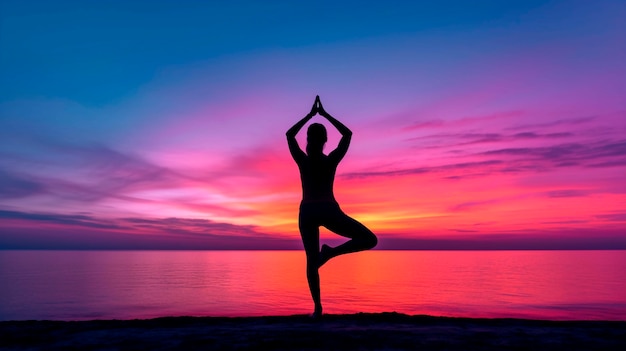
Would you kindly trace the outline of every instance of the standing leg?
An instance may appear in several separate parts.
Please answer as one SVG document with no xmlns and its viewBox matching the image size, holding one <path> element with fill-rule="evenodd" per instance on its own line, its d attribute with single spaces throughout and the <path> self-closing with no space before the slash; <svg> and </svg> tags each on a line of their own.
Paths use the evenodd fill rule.
<svg viewBox="0 0 626 351">
<path fill-rule="evenodd" d="M 331 231 L 337 234 L 352 239 L 334 248 L 323 244 L 320 255 L 320 267 L 329 260 L 334 257 L 345 254 L 355 252 L 371 249 L 377 245 L 378 239 L 369 229 L 359 222 L 343 213 L 338 207 L 337 211 L 325 221 L 324 226 Z"/>
<path fill-rule="evenodd" d="M 307 262 L 306 265 L 306 271 L 308 283 L 312 298 L 314 302 L 315 308 L 313 316 L 318 317 L 322 315 L 322 310 L 320 289 L 319 266 L 320 255 L 319 250 L 319 227 L 312 225 L 307 225 L 302 223 L 302 219 L 300 219 L 300 232 L 305 249 Z"/>
</svg>

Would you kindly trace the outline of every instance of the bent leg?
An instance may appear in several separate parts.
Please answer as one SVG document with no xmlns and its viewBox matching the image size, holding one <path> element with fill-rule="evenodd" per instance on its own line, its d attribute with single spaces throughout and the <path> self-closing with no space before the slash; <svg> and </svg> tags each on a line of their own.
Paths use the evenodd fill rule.
<svg viewBox="0 0 626 351">
<path fill-rule="evenodd" d="M 320 291 L 319 264 L 320 257 L 319 250 L 319 228 L 316 226 L 312 226 L 300 223 L 300 232 L 305 249 L 307 262 L 306 263 L 306 269 L 307 279 L 312 298 L 314 302 L 315 308 L 314 316 L 321 316 L 322 310 Z"/>
<path fill-rule="evenodd" d="M 334 233 L 352 239 L 334 248 L 323 245 L 320 256 L 320 266 L 332 258 L 344 254 L 371 249 L 377 245 L 378 240 L 374 233 L 362 224 L 344 213 L 338 209 L 338 212 L 329 218 L 323 225 Z"/>
</svg>

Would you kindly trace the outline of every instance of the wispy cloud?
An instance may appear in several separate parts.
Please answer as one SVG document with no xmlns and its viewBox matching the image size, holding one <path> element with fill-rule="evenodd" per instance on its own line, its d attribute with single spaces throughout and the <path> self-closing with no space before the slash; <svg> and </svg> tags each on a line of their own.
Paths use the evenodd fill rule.
<svg viewBox="0 0 626 351">
<path fill-rule="evenodd" d="M 626 161 L 626 141 L 620 140 L 618 141 L 599 141 L 591 144 L 571 143 L 554 145 L 542 147 L 521 147 L 497 149 L 484 152 L 483 155 L 490 157 L 497 156 L 506 156 L 507 162 L 514 164 L 510 169 L 515 169 L 519 165 L 526 167 L 544 168 L 547 167 L 568 167 L 572 166 L 595 167 L 610 167 L 624 164 Z"/>
<path fill-rule="evenodd" d="M 26 176 L 12 174 L 4 170 L 0 169 L 0 196 L 7 199 L 12 199 L 26 197 L 38 194 L 45 192 L 45 186 L 36 181 L 33 180 Z"/>
<path fill-rule="evenodd" d="M 450 213 L 451 212 L 457 212 L 476 209 L 474 208 L 479 207 L 480 207 L 493 204 L 496 203 L 500 202 L 503 200 L 495 199 L 489 199 L 491 200 L 474 201 L 466 202 L 454 205 L 449 208 Z"/>
<path fill-rule="evenodd" d="M 139 157 L 122 152 L 101 144 L 73 144 L 39 140 L 30 146 L 34 150 L 27 155 L 14 154 L 10 150 L 4 151 L 4 168 L 17 170 L 21 176 L 19 181 L 23 183 L 29 181 L 40 189 L 45 188 L 49 193 L 53 193 L 59 196 L 85 201 L 95 201 L 104 197 L 117 195 L 129 190 L 135 190 L 179 182 L 187 177 L 165 167 L 156 165 Z M 18 181 L 16 176 L 12 176 L 12 181 Z"/>
<path fill-rule="evenodd" d="M 443 148 L 448 149 L 452 148 L 482 144 L 511 143 L 517 142 L 561 139 L 574 136 L 574 134 L 569 132 L 550 133 L 526 132 L 511 134 L 495 133 L 467 133 L 445 134 L 434 134 L 411 138 L 406 141 L 414 143 L 416 148 Z"/>
<path fill-rule="evenodd" d="M 115 247 L 136 246 L 147 248 L 157 246 L 162 249 L 173 248 L 251 248 L 266 249 L 274 247 L 295 248 L 298 241 L 281 236 L 265 233 L 254 226 L 238 225 L 202 219 L 174 218 L 103 218 L 88 214 L 59 214 L 0 210 L 0 218 L 5 223 L 0 231 L 0 248 L 13 248 L 17 247 L 38 248 L 62 247 L 71 248 L 75 245 L 67 241 L 66 233 L 83 232 L 82 236 L 74 239 L 84 245 L 91 238 L 105 241 Z M 34 236 L 47 239 L 38 243 L 28 242 Z"/>
<path fill-rule="evenodd" d="M 489 114 L 451 119 L 446 120 L 440 119 L 433 119 L 422 121 L 418 121 L 402 128 L 403 131 L 413 131 L 433 129 L 446 129 L 462 127 L 463 128 L 471 128 L 471 126 L 482 125 L 486 123 L 501 120 L 506 120 L 522 116 L 527 112 L 519 110 L 515 110 L 513 111 L 505 111 Z"/>
<path fill-rule="evenodd" d="M 341 177 L 348 179 L 378 177 L 391 177 L 431 173 L 441 173 L 445 172 L 447 177 L 451 172 L 463 170 L 463 171 L 470 170 L 474 171 L 479 170 L 482 172 L 487 172 L 487 169 L 496 166 L 500 165 L 504 162 L 500 160 L 485 160 L 487 161 L 471 162 L 467 162 L 430 167 L 421 167 L 402 169 L 390 170 L 386 171 L 358 172 L 344 173 Z"/>
<path fill-rule="evenodd" d="M 610 213 L 598 215 L 595 217 L 605 220 L 613 222 L 626 222 L 626 212 L 619 212 L 615 213 Z"/>
<path fill-rule="evenodd" d="M 70 215 L 45 213 L 33 213 L 16 211 L 0 210 L 0 218 L 7 220 L 21 220 L 36 223 L 46 223 L 94 228 L 105 229 L 121 229 L 122 227 L 109 220 L 97 219 L 91 216 L 83 214 L 74 214 Z"/>
<path fill-rule="evenodd" d="M 549 169 L 567 167 L 583 167 L 594 168 L 617 167 L 626 165 L 626 141 L 599 141 L 591 144 L 573 143 L 565 143 L 547 146 L 527 147 L 514 147 L 495 149 L 473 154 L 463 155 L 477 161 L 451 163 L 438 166 L 430 166 L 392 169 L 388 170 L 350 172 L 341 176 L 346 178 L 391 177 L 433 173 L 442 173 L 442 178 L 449 179 L 461 177 L 461 175 L 453 173 L 462 171 L 466 177 L 468 174 L 479 175 L 493 175 L 494 173 L 529 172 L 545 171 Z"/>
<path fill-rule="evenodd" d="M 585 117 L 569 118 L 555 120 L 547 122 L 542 123 L 522 124 L 517 125 L 505 128 L 505 130 L 520 130 L 531 129 L 533 130 L 550 128 L 555 127 L 569 126 L 583 124 L 588 123 L 593 121 L 597 118 L 593 116 L 589 116 Z"/>
<path fill-rule="evenodd" d="M 559 189 L 561 190 L 556 190 L 545 192 L 545 196 L 553 198 L 557 198 L 578 197 L 584 197 L 594 192 L 588 190 L 574 189 Z"/>
</svg>

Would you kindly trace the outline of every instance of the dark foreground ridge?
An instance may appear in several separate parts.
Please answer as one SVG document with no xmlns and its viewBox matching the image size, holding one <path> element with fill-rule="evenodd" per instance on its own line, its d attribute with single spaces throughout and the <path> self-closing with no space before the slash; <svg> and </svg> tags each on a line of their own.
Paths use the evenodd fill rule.
<svg viewBox="0 0 626 351">
<path fill-rule="evenodd" d="M 319 321 L 306 316 L 244 317 L 168 317 L 145 320 L 102 320 L 73 322 L 53 321 L 20 321 L 0 322 L 0 350 L 42 349 L 51 350 L 128 350 L 135 349 L 168 350 L 182 349 L 225 350 L 260 349 L 273 350 L 406 350 L 410 349 L 429 350 L 526 350 L 555 349 L 578 350 L 626 350 L 626 322 L 602 321 L 547 321 L 512 319 L 480 319 L 413 316 L 395 313 L 361 313 L 348 315 L 325 315 Z"/>
</svg>

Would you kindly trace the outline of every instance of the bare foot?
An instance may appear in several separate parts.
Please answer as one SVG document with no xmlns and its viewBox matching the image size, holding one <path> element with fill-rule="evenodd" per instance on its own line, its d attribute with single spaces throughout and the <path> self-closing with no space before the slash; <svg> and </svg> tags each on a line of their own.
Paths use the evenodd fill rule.
<svg viewBox="0 0 626 351">
<path fill-rule="evenodd" d="M 315 309 L 314 313 L 310 316 L 314 319 L 318 319 L 322 317 L 322 306 L 316 306 Z"/>
<path fill-rule="evenodd" d="M 319 263 L 318 268 L 324 265 L 332 256 L 331 257 L 331 252 L 332 248 L 329 246 L 325 244 L 323 244 L 319 255 Z"/>
</svg>

